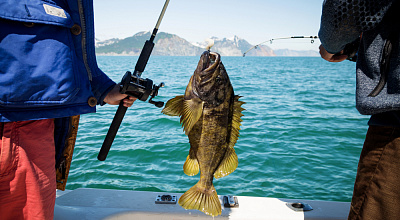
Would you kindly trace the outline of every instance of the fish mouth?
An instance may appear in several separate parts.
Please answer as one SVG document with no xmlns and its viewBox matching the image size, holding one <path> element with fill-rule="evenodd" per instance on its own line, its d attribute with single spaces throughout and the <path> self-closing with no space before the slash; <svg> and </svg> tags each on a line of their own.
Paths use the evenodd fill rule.
<svg viewBox="0 0 400 220">
<path fill-rule="evenodd" d="M 195 72 L 201 75 L 204 75 L 210 72 L 212 72 L 216 69 L 220 62 L 220 56 L 218 53 L 206 51 L 202 54 Z"/>
<path fill-rule="evenodd" d="M 204 70 L 200 72 L 200 81 L 202 84 L 206 84 L 213 80 L 215 71 L 219 68 L 220 62 L 220 56 L 219 54 L 214 52 L 210 52 L 206 51 L 206 52 L 202 54 L 205 56 L 205 61 L 203 65 Z"/>
<path fill-rule="evenodd" d="M 218 53 L 207 51 L 205 51 L 201 56 L 196 70 L 194 76 L 195 76 L 193 82 L 193 92 L 197 97 L 201 97 L 205 92 L 206 88 L 204 87 L 207 85 L 211 85 L 213 81 L 213 77 L 214 73 L 219 66 L 220 62 L 220 56 Z"/>
<path fill-rule="evenodd" d="M 212 52 L 208 52 L 207 50 L 208 53 L 206 57 L 207 58 L 208 58 L 206 63 L 208 64 L 206 68 L 206 69 L 202 70 L 205 72 L 213 71 L 219 64 L 220 60 L 220 55 L 218 53 Z"/>
</svg>

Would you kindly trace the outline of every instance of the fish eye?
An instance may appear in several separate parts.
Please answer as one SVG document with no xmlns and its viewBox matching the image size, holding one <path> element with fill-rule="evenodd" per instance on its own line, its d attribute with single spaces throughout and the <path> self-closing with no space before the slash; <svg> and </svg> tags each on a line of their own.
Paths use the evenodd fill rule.
<svg viewBox="0 0 400 220">
<path fill-rule="evenodd" d="M 221 81 L 221 77 L 219 76 L 217 76 L 215 80 L 217 81 L 215 82 L 220 82 Z"/>
</svg>

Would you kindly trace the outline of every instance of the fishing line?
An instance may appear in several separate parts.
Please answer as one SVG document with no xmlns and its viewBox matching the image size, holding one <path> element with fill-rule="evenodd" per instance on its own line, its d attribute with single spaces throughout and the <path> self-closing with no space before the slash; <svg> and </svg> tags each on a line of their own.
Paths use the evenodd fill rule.
<svg viewBox="0 0 400 220">
<path fill-rule="evenodd" d="M 311 39 L 311 43 L 312 45 L 315 41 L 315 39 L 318 39 L 318 36 L 292 36 L 290 37 L 285 37 L 275 38 L 265 41 L 254 46 L 249 49 L 245 52 L 243 53 L 243 57 L 245 57 L 246 53 L 247 53 L 253 49 L 255 49 L 261 45 L 267 42 L 270 42 L 271 45 L 273 42 L 273 41 L 287 39 L 294 39 L 305 38 L 309 38 Z"/>
</svg>

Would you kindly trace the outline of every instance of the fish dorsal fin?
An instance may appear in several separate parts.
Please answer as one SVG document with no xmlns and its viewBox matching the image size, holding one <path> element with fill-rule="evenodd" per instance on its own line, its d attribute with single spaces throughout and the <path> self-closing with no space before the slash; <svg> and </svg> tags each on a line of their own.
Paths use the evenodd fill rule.
<svg viewBox="0 0 400 220">
<path fill-rule="evenodd" d="M 237 168 L 238 164 L 238 158 L 235 152 L 234 147 L 239 137 L 239 132 L 242 120 L 241 118 L 243 115 L 241 112 L 245 109 L 240 106 L 246 102 L 239 101 L 240 96 L 236 95 L 234 98 L 232 122 L 231 128 L 230 139 L 228 145 L 227 150 L 223 159 L 220 165 L 214 175 L 215 178 L 220 178 L 228 175 L 234 171 Z"/>
<path fill-rule="evenodd" d="M 241 98 L 241 96 L 235 95 L 234 99 L 233 114 L 232 119 L 232 123 L 229 146 L 233 148 L 237 141 L 239 137 L 239 132 L 242 120 L 241 118 L 243 115 L 241 112 L 246 109 L 241 107 L 241 106 L 246 103 L 242 101 L 239 101 L 239 98 Z"/>
<path fill-rule="evenodd" d="M 189 100 L 184 100 L 183 103 L 182 115 L 180 121 L 182 125 L 184 128 L 185 134 L 188 135 L 194 125 L 200 118 L 202 114 L 203 110 L 203 106 L 204 102 L 201 99 L 197 98 L 193 98 Z"/>
<path fill-rule="evenodd" d="M 216 179 L 227 176 L 228 175 L 235 171 L 238 166 L 238 158 L 233 147 L 228 147 L 226 151 L 225 155 L 218 168 L 214 173 L 214 176 Z"/>
<path fill-rule="evenodd" d="M 164 108 L 161 112 L 167 115 L 172 116 L 181 116 L 183 111 L 183 108 L 184 96 L 182 95 L 178 96 L 176 96 L 176 97 L 169 100 L 167 102 Z"/>
</svg>

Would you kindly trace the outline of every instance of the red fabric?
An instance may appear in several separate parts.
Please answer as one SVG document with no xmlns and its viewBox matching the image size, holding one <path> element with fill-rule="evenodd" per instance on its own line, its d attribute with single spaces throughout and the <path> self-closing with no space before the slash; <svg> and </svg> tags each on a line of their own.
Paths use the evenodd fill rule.
<svg viewBox="0 0 400 220">
<path fill-rule="evenodd" d="M 13 122 L 0 123 L 0 220 L 6 220 L 10 219 L 15 220 L 21 219 L 36 220 L 42 220 L 53 219 L 56 190 L 55 159 L 54 134 L 54 123 L 53 119 L 45 119 L 45 120 Z"/>
</svg>

